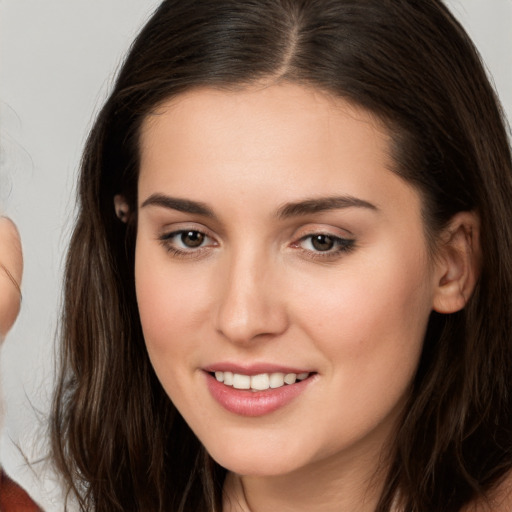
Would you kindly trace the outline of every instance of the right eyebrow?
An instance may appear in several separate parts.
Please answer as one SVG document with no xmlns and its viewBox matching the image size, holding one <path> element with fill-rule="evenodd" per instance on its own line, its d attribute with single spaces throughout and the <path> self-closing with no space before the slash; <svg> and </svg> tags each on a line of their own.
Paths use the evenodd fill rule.
<svg viewBox="0 0 512 512">
<path fill-rule="evenodd" d="M 141 208 L 149 206 L 157 206 L 182 212 L 200 215 L 211 218 L 215 218 L 216 217 L 212 209 L 203 203 L 190 200 L 173 197 L 157 193 L 150 196 L 142 203 Z"/>
</svg>

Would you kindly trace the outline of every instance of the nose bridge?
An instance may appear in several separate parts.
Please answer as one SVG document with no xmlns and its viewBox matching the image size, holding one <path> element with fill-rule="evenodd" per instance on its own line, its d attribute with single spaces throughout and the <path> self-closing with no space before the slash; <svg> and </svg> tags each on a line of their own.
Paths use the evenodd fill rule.
<svg viewBox="0 0 512 512">
<path fill-rule="evenodd" d="M 248 342 L 261 335 L 275 335 L 284 331 L 287 325 L 286 310 L 276 290 L 276 281 L 278 270 L 275 264 L 265 250 L 246 246 L 230 253 L 226 260 L 222 280 L 217 316 L 217 330 L 233 342 L 240 343 Z"/>
</svg>

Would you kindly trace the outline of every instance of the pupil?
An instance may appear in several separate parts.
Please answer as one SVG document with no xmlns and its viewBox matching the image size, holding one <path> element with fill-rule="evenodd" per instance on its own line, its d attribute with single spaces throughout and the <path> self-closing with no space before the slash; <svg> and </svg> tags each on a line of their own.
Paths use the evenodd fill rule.
<svg viewBox="0 0 512 512">
<path fill-rule="evenodd" d="M 330 236 L 326 235 L 315 235 L 312 239 L 312 244 L 315 249 L 319 251 L 327 251 L 333 248 L 334 244 L 334 240 Z"/>
<path fill-rule="evenodd" d="M 204 240 L 204 236 L 202 233 L 195 231 L 190 231 L 182 234 L 181 239 L 184 245 L 188 247 L 193 248 L 200 246 Z"/>
</svg>

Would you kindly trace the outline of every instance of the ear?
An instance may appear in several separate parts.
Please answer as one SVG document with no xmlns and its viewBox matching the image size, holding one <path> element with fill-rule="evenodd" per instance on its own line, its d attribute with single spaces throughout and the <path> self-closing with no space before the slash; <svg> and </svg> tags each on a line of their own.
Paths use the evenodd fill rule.
<svg viewBox="0 0 512 512">
<path fill-rule="evenodd" d="M 130 209 L 126 200 L 123 195 L 118 194 L 114 196 L 114 206 L 116 215 L 122 222 L 126 223 L 129 219 Z"/>
<path fill-rule="evenodd" d="M 437 249 L 436 262 L 436 287 L 433 300 L 433 309 L 439 313 L 453 313 L 464 308 L 473 291 L 477 281 L 480 269 L 479 219 L 475 212 L 459 212 L 451 220 L 448 226 L 443 232 Z"/>
</svg>

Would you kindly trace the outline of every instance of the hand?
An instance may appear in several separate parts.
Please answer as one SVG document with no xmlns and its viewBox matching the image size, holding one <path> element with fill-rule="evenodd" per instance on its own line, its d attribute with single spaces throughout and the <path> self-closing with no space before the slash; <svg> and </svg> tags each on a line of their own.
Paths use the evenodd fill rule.
<svg viewBox="0 0 512 512">
<path fill-rule="evenodd" d="M 20 288 L 23 266 L 23 261 L 21 243 L 18 231 L 14 223 L 8 217 L 0 217 L 0 342 L 4 338 L 14 323 L 19 312 L 21 300 L 21 293 Z"/>
</svg>

